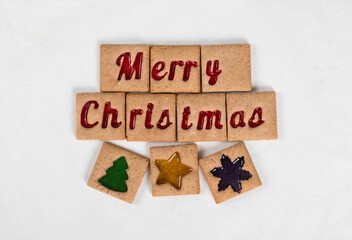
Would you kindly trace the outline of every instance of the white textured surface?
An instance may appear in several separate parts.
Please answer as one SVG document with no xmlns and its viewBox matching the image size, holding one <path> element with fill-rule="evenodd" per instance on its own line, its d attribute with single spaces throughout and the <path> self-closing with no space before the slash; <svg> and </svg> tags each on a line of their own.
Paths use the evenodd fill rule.
<svg viewBox="0 0 352 240">
<path fill-rule="evenodd" d="M 352 53 L 352 3 L 346 0 L 328 1 L 217 1 L 211 0 L 187 1 L 105 1 L 33 1 L 1 0 L 0 5 L 0 136 L 0 239 L 253 239 L 352 239 L 352 160 L 351 155 L 352 133 L 351 123 L 352 81 L 351 59 Z M 263 182 L 262 187 L 219 205 L 215 204 L 201 172 L 201 195 L 193 196 L 153 198 L 151 194 L 150 174 L 146 174 L 134 205 L 130 205 L 87 187 L 86 183 L 101 145 L 99 141 L 75 141 L 75 93 L 79 91 L 99 91 L 99 43 L 201 44 L 252 43 L 252 67 L 253 87 L 261 89 L 271 88 L 277 91 L 279 139 L 275 141 L 259 141 L 247 142 L 247 146 Z M 147 156 L 149 146 L 162 145 L 157 143 L 130 143 L 116 140 L 117 144 Z M 199 143 L 200 158 L 226 147 L 232 143 Z"/>
</svg>

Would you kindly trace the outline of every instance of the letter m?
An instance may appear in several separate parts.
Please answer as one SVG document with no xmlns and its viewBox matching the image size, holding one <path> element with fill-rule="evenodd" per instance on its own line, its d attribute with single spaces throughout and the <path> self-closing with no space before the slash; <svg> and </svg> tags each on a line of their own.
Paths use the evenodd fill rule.
<svg viewBox="0 0 352 240">
<path fill-rule="evenodd" d="M 141 78 L 142 64 L 143 56 L 143 52 L 138 52 L 134 61 L 133 65 L 131 65 L 131 53 L 129 52 L 125 52 L 118 57 L 116 61 L 117 66 L 121 66 L 120 71 L 118 76 L 118 80 L 121 80 L 123 74 L 125 74 L 125 78 L 126 80 L 130 80 L 131 79 L 134 72 L 135 72 L 135 79 L 139 79 Z"/>
<path fill-rule="evenodd" d="M 197 130 L 202 130 L 203 128 L 205 118 L 207 118 L 206 125 L 206 129 L 208 129 L 208 130 L 212 128 L 212 123 L 214 115 L 215 117 L 215 127 L 218 129 L 222 129 L 223 125 L 220 123 L 221 119 L 221 112 L 218 110 L 214 110 L 216 111 L 200 111 L 199 114 L 198 122 L 197 126 Z"/>
</svg>

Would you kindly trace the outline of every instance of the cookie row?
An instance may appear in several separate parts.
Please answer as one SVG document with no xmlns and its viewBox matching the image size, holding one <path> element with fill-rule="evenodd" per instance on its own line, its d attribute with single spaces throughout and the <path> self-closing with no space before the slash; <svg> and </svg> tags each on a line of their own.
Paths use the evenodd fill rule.
<svg viewBox="0 0 352 240">
<path fill-rule="evenodd" d="M 272 139 L 277 139 L 276 98 L 275 92 L 248 92 L 244 93 L 212 93 L 190 94 L 158 94 L 118 93 L 77 93 L 76 98 L 76 139 L 122 140 L 127 137 L 128 141 L 177 141 L 182 142 L 205 141 L 226 141 Z"/>
<path fill-rule="evenodd" d="M 251 91 L 251 69 L 250 44 L 233 44 L 231 45 L 217 45 L 167 46 L 131 45 L 100 45 L 100 88 L 101 92 L 142 92 L 163 93 L 179 93 L 220 92 L 243 91 Z"/>
<path fill-rule="evenodd" d="M 129 203 L 133 203 L 141 182 L 149 164 L 150 164 L 152 191 L 153 196 L 163 196 L 193 194 L 200 194 L 200 189 L 198 164 L 200 166 L 207 181 L 216 203 L 219 203 L 255 188 L 262 184 L 245 144 L 242 142 L 198 160 L 198 150 L 196 144 L 176 145 L 172 146 L 150 147 L 150 160 L 144 157 L 130 151 L 107 142 L 104 142 L 92 172 L 88 181 L 88 186 L 115 197 Z"/>
</svg>

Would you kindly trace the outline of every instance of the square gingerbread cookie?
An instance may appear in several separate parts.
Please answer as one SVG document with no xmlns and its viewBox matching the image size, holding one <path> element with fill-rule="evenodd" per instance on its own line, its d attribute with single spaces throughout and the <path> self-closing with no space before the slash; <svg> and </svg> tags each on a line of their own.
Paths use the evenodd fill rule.
<svg viewBox="0 0 352 240">
<path fill-rule="evenodd" d="M 78 93 L 76 96 L 76 138 L 80 140 L 121 140 L 125 139 L 125 93 Z"/>
<path fill-rule="evenodd" d="M 100 46 L 100 90 L 103 92 L 149 92 L 149 45 L 114 45 L 104 44 Z"/>
<path fill-rule="evenodd" d="M 200 166 L 209 186 L 213 196 L 217 204 L 246 192 L 262 185 L 261 181 L 250 156 L 243 141 L 237 144 L 213 154 L 199 160 Z"/>
<path fill-rule="evenodd" d="M 104 142 L 87 184 L 91 187 L 95 189 L 115 197 L 128 203 L 133 203 L 138 190 L 149 163 L 149 159 L 141 156 L 130 151 L 107 142 Z"/>
<path fill-rule="evenodd" d="M 157 147 L 150 147 L 150 163 L 152 187 L 152 196 L 184 195 L 193 194 L 200 194 L 199 178 L 198 157 L 197 144 L 188 144 L 186 145 L 165 146 Z"/>
<path fill-rule="evenodd" d="M 127 141 L 176 141 L 176 98 L 175 94 L 127 94 L 126 101 L 126 123 L 127 121 L 126 129 Z"/>
<path fill-rule="evenodd" d="M 205 94 L 177 94 L 177 137 L 179 142 L 208 141 L 226 141 L 227 137 L 226 134 L 227 130 L 226 121 L 225 93 L 207 93 Z"/>
<path fill-rule="evenodd" d="M 278 137 L 277 128 L 276 98 L 276 93 L 272 91 L 273 92 L 261 92 L 239 93 L 228 93 L 226 96 L 227 100 L 228 136 L 228 141 L 249 140 L 275 139 Z"/>
<path fill-rule="evenodd" d="M 156 93 L 168 93 L 191 92 L 200 92 L 200 46 L 151 46 L 150 51 L 150 84 L 151 92 Z"/>
<path fill-rule="evenodd" d="M 251 65 L 250 44 L 233 44 L 231 45 L 205 45 L 201 46 L 202 77 L 202 92 L 220 92 L 243 91 L 251 91 Z"/>
</svg>

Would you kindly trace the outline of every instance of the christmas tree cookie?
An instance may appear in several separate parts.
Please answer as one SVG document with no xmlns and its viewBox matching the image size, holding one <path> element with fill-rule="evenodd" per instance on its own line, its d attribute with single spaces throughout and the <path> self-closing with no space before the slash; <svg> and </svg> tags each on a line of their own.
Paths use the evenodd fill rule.
<svg viewBox="0 0 352 240">
<path fill-rule="evenodd" d="M 149 159 L 107 142 L 104 142 L 88 182 L 88 186 L 115 197 L 129 203 L 133 202 L 149 163 Z"/>
<path fill-rule="evenodd" d="M 202 170 L 207 181 L 213 196 L 217 204 L 243 193 L 260 186 L 262 184 L 244 142 L 241 142 L 237 144 L 199 160 L 199 163 Z"/>
<path fill-rule="evenodd" d="M 113 162 L 113 166 L 106 170 L 106 175 L 105 175 L 98 180 L 102 185 L 111 190 L 113 190 L 119 192 L 127 192 L 128 188 L 127 187 L 126 181 L 128 177 L 126 170 L 128 168 L 126 160 L 124 156 L 122 156 L 115 161 Z"/>
<path fill-rule="evenodd" d="M 151 170 L 152 192 L 153 197 L 154 196 L 183 195 L 190 194 L 199 194 L 200 190 L 199 183 L 198 153 L 196 144 L 189 144 L 185 145 L 168 146 L 156 147 L 150 147 Z"/>
</svg>

